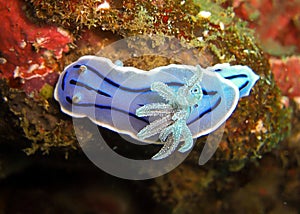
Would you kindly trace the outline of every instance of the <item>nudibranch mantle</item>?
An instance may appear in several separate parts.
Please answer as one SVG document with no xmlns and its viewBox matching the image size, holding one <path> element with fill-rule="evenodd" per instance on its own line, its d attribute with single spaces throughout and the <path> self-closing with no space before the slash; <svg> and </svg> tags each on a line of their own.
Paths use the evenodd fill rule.
<svg viewBox="0 0 300 214">
<path fill-rule="evenodd" d="M 179 148 L 179 152 L 185 152 L 191 149 L 192 145 L 191 140 L 212 132 L 225 122 L 237 106 L 239 98 L 249 95 L 251 89 L 259 77 L 248 67 L 239 65 L 231 66 L 227 63 L 205 68 L 199 66 L 170 64 L 166 66 L 157 67 L 149 71 L 146 71 L 132 67 L 126 67 L 119 63 L 113 63 L 110 59 L 96 56 L 84 56 L 66 67 L 60 76 L 54 92 L 54 97 L 60 104 L 62 112 L 77 118 L 87 117 L 96 124 L 122 134 L 126 134 L 137 140 L 154 143 L 159 136 L 165 146 L 153 159 L 160 159 L 166 157 L 174 151 L 179 143 L 184 140 L 183 146 Z M 155 134 L 146 132 L 150 125 L 154 127 L 160 127 Z M 197 92 L 191 98 L 186 95 L 196 88 Z M 177 97 L 177 101 L 170 100 Z M 180 130 L 174 128 L 181 126 Z M 163 114 L 160 109 L 164 109 Z M 167 137 L 172 133 L 172 137 Z"/>
</svg>

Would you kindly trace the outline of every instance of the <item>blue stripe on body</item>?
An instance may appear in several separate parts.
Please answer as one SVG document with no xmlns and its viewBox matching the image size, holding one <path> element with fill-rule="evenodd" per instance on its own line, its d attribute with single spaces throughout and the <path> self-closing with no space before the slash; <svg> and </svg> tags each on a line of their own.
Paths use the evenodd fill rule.
<svg viewBox="0 0 300 214">
<path fill-rule="evenodd" d="M 96 92 L 96 93 L 104 96 L 109 97 L 111 98 L 112 96 L 107 93 L 104 92 L 98 89 L 96 89 L 85 84 L 81 82 L 77 81 L 73 79 L 72 79 L 68 82 L 72 85 L 76 85 L 78 87 L 82 87 L 88 90 L 92 90 Z"/>
<path fill-rule="evenodd" d="M 61 85 L 63 92 L 65 88 L 65 81 L 67 73 L 67 71 L 66 71 L 62 79 L 62 83 Z"/>
<path fill-rule="evenodd" d="M 99 77 L 104 81 L 114 86 L 115 87 L 128 92 L 149 92 L 151 91 L 150 87 L 138 89 L 134 89 L 127 87 L 122 86 L 119 84 L 104 76 L 100 73 L 96 69 L 91 66 L 87 65 L 85 65 L 88 69 L 89 70 L 95 74 Z M 217 94 L 217 91 L 206 91 L 206 90 L 202 88 L 203 94 L 204 95 L 213 95 Z M 180 87 L 184 85 L 184 84 L 176 82 L 168 82 L 170 83 L 165 83 L 169 86 L 176 86 Z M 78 68 L 82 65 L 75 65 L 74 68 Z"/>
<path fill-rule="evenodd" d="M 205 111 L 204 111 L 197 116 L 199 117 L 197 117 L 193 120 L 186 125 L 189 125 L 193 123 L 199 119 L 200 119 L 205 115 L 209 113 L 219 106 L 219 105 L 221 102 L 221 97 L 219 97 L 219 98 L 214 105 L 209 108 Z"/>
<path fill-rule="evenodd" d="M 124 110 L 109 106 L 96 104 L 90 103 L 73 103 L 71 97 L 67 96 L 66 99 L 67 102 L 75 106 L 84 107 L 93 107 L 106 110 L 112 110 L 120 112 L 135 118 L 148 124 L 149 124 L 149 121 L 146 119 L 142 117 L 139 117 L 135 114 L 130 112 L 124 111 Z"/>
</svg>

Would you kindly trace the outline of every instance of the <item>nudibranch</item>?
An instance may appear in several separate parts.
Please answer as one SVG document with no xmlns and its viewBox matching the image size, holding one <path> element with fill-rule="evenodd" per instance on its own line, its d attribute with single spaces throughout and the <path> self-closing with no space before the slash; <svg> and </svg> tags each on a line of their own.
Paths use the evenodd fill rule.
<svg viewBox="0 0 300 214">
<path fill-rule="evenodd" d="M 54 92 L 55 99 L 60 103 L 61 109 L 64 113 L 76 118 L 87 117 L 96 124 L 122 134 L 126 134 L 137 140 L 150 143 L 154 143 L 159 139 L 163 147 L 152 159 L 157 160 L 167 157 L 175 151 L 181 142 L 183 142 L 178 151 L 183 153 L 189 151 L 193 145 L 193 139 L 206 135 L 214 131 L 228 119 L 237 105 L 239 98 L 249 95 L 251 89 L 259 78 L 248 66 L 236 65 L 225 63 L 205 68 L 199 66 L 170 64 L 166 66 L 157 67 L 149 71 L 124 66 L 120 61 L 113 63 L 110 59 L 96 56 L 84 56 L 66 67 L 60 76 Z"/>
</svg>

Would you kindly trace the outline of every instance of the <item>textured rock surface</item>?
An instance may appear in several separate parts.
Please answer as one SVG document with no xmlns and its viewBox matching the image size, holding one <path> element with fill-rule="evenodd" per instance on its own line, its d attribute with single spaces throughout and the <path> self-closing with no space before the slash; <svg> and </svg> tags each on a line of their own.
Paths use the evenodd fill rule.
<svg viewBox="0 0 300 214">
<path fill-rule="evenodd" d="M 36 184 L 34 181 L 53 183 L 53 192 L 48 199 L 54 205 L 50 211 L 74 211 L 78 203 L 76 198 L 67 199 L 79 186 L 85 191 L 81 211 L 117 213 L 134 213 L 139 206 L 129 209 L 133 204 L 148 203 L 150 213 L 193 213 L 200 210 L 207 213 L 213 213 L 230 211 L 237 213 L 241 209 L 255 212 L 259 210 L 266 212 L 287 210 L 292 213 L 299 209 L 299 181 L 299 114 L 299 105 L 292 100 L 284 100 L 276 85 L 268 63 L 268 59 L 257 44 L 252 31 L 245 27 L 245 23 L 236 18 L 232 9 L 225 9 L 218 4 L 203 0 L 187 1 L 109 1 L 110 9 L 100 9 L 101 2 L 90 0 L 83 2 L 75 0 L 61 1 L 39 0 L 23 1 L 15 0 L 8 2 L 0 0 L 0 6 L 8 21 L 0 29 L 25 29 L 24 33 L 33 36 L 22 42 L 23 37 L 17 34 L 8 39 L 8 34 L 0 35 L 2 40 L 0 65 L 1 75 L 1 112 L 0 129 L 1 141 L 0 164 L 1 176 L 6 188 L 0 197 L 1 201 L 0 205 L 9 212 L 22 212 L 31 203 L 30 213 L 38 213 L 46 207 L 38 200 L 48 190 L 46 186 Z M 224 136 L 217 152 L 205 166 L 201 167 L 196 164 L 205 139 L 199 139 L 196 146 L 185 162 L 169 174 L 147 182 L 123 182 L 99 172 L 85 158 L 81 153 L 74 134 L 71 118 L 60 112 L 59 105 L 52 98 L 53 87 L 59 73 L 65 65 L 86 54 L 95 54 L 103 47 L 123 37 L 153 33 L 168 36 L 169 40 L 181 40 L 171 49 L 165 50 L 162 41 L 158 41 L 153 45 L 166 53 L 189 55 L 180 52 L 181 47 L 197 56 L 189 61 L 206 66 L 221 62 L 248 65 L 261 77 L 248 98 L 242 99 L 233 115 L 227 122 Z M 153 55 L 129 59 L 123 63 L 148 70 L 154 67 L 178 61 Z M 14 75 L 16 66 L 22 67 L 27 75 L 30 65 L 27 61 L 33 59 L 43 59 L 32 63 L 44 63 L 46 73 L 39 74 L 40 70 L 32 70 L 29 74 L 38 75 L 31 79 L 27 76 Z M 34 194 L 25 201 L 16 199 L 15 207 L 12 206 L 8 196 L 14 195 L 18 186 L 13 174 L 26 176 L 19 185 L 30 187 L 21 189 L 22 198 Z M 36 30 L 46 37 L 49 32 L 55 34 L 47 44 L 36 49 Z M 57 175 L 52 181 L 51 176 L 34 179 L 27 174 L 40 175 L 39 170 L 46 168 L 50 173 L 65 176 L 67 180 L 60 180 Z M 78 182 L 73 178 L 81 175 L 85 181 L 94 176 L 105 181 L 105 185 L 90 185 L 86 182 Z M 154 46 L 138 46 L 134 40 L 127 42 L 130 51 L 149 50 Z M 120 149 L 134 154 L 135 150 L 126 145 L 118 145 Z M 115 54 L 116 49 L 104 56 L 118 59 L 123 53 Z M 201 15 L 200 11 L 211 11 L 210 19 Z M 129 184 L 138 189 L 138 193 L 123 187 Z M 104 191 L 104 186 L 109 187 L 103 196 L 90 190 Z M 107 132 L 112 145 L 116 136 L 111 132 Z M 152 151 L 139 151 L 139 155 L 148 156 Z M 70 34 L 61 34 L 57 27 L 67 30 Z M 126 194 L 118 196 L 113 186 Z M 285 140 L 292 124 L 292 136 Z M 233 1 L 236 9 L 241 6 L 239 1 Z M 236 12 L 244 18 L 248 14 Z M 283 76 L 274 74 L 278 81 Z M 22 150 L 33 155 L 27 157 Z M 292 120 L 290 108 L 294 108 Z M 17 52 L 23 56 L 16 58 Z M 224 6 L 231 4 L 222 1 Z M 64 173 L 70 169 L 73 173 Z M 158 148 L 153 148 L 153 155 Z M 40 186 L 41 192 L 35 189 Z M 110 206 L 117 208 L 111 211 Z M 57 196 L 61 196 L 60 200 L 56 200 Z M 34 30 L 26 33 L 29 28 Z M 13 52 L 8 49 L 14 47 Z M 97 179 L 91 183 L 98 183 Z M 254 23 L 260 20 L 255 18 Z M 241 203 L 246 201 L 250 204 Z"/>
<path fill-rule="evenodd" d="M 33 15 L 51 22 L 71 28 L 76 23 L 79 28 L 75 33 L 79 34 L 82 27 L 92 27 L 90 23 L 94 23 L 94 27 L 102 27 L 102 30 L 114 32 L 121 36 L 128 36 L 155 33 L 165 35 L 171 40 L 180 39 L 180 42 L 176 44 L 178 48 L 162 50 L 161 52 L 173 55 L 183 55 L 182 47 L 196 55 L 200 56 L 200 62 L 192 58 L 186 60 L 192 64 L 200 63 L 204 66 L 212 65 L 216 63 L 227 62 L 247 65 L 262 77 L 252 91 L 251 96 L 241 100 L 236 111 L 226 125 L 226 133 L 216 158 L 222 160 L 236 160 L 240 162 L 259 157 L 264 153 L 275 147 L 288 131 L 289 123 L 288 110 L 282 108 L 280 95 L 274 81 L 267 61 L 256 44 L 251 32 L 241 24 L 241 21 L 233 17 L 233 11 L 229 9 L 224 9 L 216 4 L 203 1 L 176 3 L 167 1 L 158 3 L 140 2 L 131 1 L 131 4 L 127 3 L 111 2 L 109 9 L 99 11 L 96 7 L 97 3 L 93 1 L 85 2 L 90 8 L 81 10 L 79 19 L 76 15 L 83 6 L 80 2 L 73 1 L 63 4 L 45 1 L 32 1 L 32 5 L 28 4 L 28 12 L 33 5 L 34 7 Z M 37 93 L 30 97 L 23 96 L 23 100 L 17 95 L 20 106 L 34 106 L 27 108 L 12 106 L 14 98 L 8 97 L 8 104 L 15 115 L 22 118 L 21 126 L 27 138 L 33 141 L 32 148 L 29 153 L 39 150 L 48 152 L 50 147 L 77 148 L 77 143 L 71 131 L 64 135 L 60 130 L 71 130 L 69 119 L 65 120 L 65 115 L 56 115 L 51 119 L 53 112 L 58 111 L 57 106 L 50 97 L 51 92 L 54 82 L 50 82 L 41 89 L 36 87 Z M 141 51 L 145 52 L 149 51 L 149 55 L 141 58 L 133 58 L 123 63 L 147 70 L 168 63 L 159 56 L 151 55 L 151 50 L 160 47 L 165 41 L 157 41 L 149 47 L 146 40 L 144 46 L 134 44 L 138 42 L 129 40 L 127 45 L 129 50 L 135 52 Z M 68 63 L 84 53 L 93 53 L 93 49 L 81 44 L 80 48 L 72 51 L 69 56 L 59 61 Z M 104 45 L 117 39 L 115 35 L 107 34 L 107 39 L 104 34 L 95 46 L 99 49 Z M 121 58 L 123 53 L 113 50 L 105 56 L 114 59 Z M 203 17 L 199 12 L 210 9 L 212 13 L 210 18 Z M 76 8 L 72 15 L 68 12 L 71 6 Z M 54 14 L 61 16 L 59 19 L 51 18 Z M 40 111 L 34 110 L 37 106 L 43 110 Z M 43 118 L 36 122 L 33 118 Z M 99 31 L 93 34 L 103 34 Z M 90 39 L 91 43 L 98 41 Z M 45 114 L 50 116 L 45 120 Z M 14 94 L 8 91 L 9 95 Z M 89 37 L 84 37 L 89 41 Z"/>
</svg>

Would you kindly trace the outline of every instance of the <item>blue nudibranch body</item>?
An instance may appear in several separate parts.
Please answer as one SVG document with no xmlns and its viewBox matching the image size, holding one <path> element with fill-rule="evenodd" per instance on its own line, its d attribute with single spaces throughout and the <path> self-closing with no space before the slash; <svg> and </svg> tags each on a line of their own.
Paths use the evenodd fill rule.
<svg viewBox="0 0 300 214">
<path fill-rule="evenodd" d="M 224 123 L 236 108 L 239 98 L 249 95 L 251 89 L 259 78 L 249 67 L 239 65 L 231 66 L 227 63 L 205 68 L 198 66 L 171 64 L 167 66 L 158 67 L 147 72 L 133 67 L 125 67 L 119 62 L 114 64 L 108 58 L 93 56 L 84 56 L 65 68 L 60 76 L 54 92 L 54 97 L 59 103 L 63 112 L 74 117 L 88 117 L 96 124 L 120 133 L 127 134 L 138 140 L 148 142 L 154 142 L 159 138 L 164 147 L 151 159 L 161 159 L 170 155 L 183 140 L 183 145 L 177 150 L 181 152 L 189 151 L 193 145 L 193 139 L 210 133 Z"/>
</svg>

